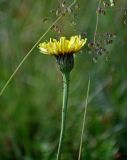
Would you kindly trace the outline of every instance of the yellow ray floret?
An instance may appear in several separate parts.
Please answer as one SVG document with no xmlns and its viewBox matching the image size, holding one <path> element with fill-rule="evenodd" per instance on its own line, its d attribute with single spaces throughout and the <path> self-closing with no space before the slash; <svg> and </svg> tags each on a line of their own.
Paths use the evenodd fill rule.
<svg viewBox="0 0 127 160">
<path fill-rule="evenodd" d="M 79 34 L 78 36 L 74 36 L 70 37 L 70 40 L 67 40 L 66 37 L 61 37 L 60 40 L 57 41 L 56 39 L 51 39 L 50 37 L 50 42 L 44 42 L 39 44 L 39 48 L 42 53 L 50 55 L 58 55 L 73 54 L 79 51 L 85 44 L 87 40 L 85 37 L 85 39 L 81 39 L 81 37 Z"/>
</svg>

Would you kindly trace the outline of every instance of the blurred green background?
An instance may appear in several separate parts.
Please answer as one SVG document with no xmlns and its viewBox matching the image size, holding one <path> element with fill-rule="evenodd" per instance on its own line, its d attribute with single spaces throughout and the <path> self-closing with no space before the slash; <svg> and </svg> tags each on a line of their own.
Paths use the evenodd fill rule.
<svg viewBox="0 0 127 160">
<path fill-rule="evenodd" d="M 105 15 L 99 14 L 99 25 L 96 40 L 100 39 L 105 40 L 103 35 L 107 32 L 114 33 L 116 37 L 111 45 L 108 45 L 107 49 L 109 53 L 107 61 L 107 56 L 102 56 L 98 58 L 98 62 L 94 63 L 92 59 L 93 54 L 89 54 L 90 50 L 86 45 L 82 52 L 75 56 L 75 66 L 71 74 L 71 79 L 70 92 L 66 133 L 62 155 L 62 160 L 77 160 L 79 147 L 84 105 L 88 80 L 90 75 L 91 81 L 89 101 L 87 113 L 87 117 L 86 128 L 84 136 L 84 143 L 82 153 L 82 160 L 127 160 L 127 27 L 126 23 L 127 19 L 127 14 L 125 10 L 127 9 L 127 0 L 116 1 L 115 7 L 104 7 L 103 0 L 101 7 L 106 11 Z M 36 48 L 25 62 L 0 98 L 0 160 L 56 160 L 56 155 L 60 130 L 62 94 L 62 77 L 56 66 L 55 58 L 41 54 L 36 46 Z M 39 38 L 53 22 L 64 7 L 72 3 L 71 0 L 62 4 L 62 1 L 54 0 L 0 0 L 0 88 L 2 88 L 9 77 L 19 63 Z M 42 41 L 49 40 L 50 37 L 69 36 L 87 32 L 88 42 L 93 41 L 96 19 L 96 9 L 98 4 L 97 0 L 90 1 L 86 0 L 79 0 L 57 24 L 58 25 L 51 29 Z"/>
</svg>

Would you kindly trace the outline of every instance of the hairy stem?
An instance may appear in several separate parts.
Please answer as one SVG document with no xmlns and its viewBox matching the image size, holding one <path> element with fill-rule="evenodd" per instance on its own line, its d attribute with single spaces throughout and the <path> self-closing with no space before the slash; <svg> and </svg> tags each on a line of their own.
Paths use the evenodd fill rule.
<svg viewBox="0 0 127 160">
<path fill-rule="evenodd" d="M 61 127 L 61 131 L 60 136 L 58 149 L 57 156 L 57 160 L 60 160 L 61 158 L 61 154 L 62 146 L 64 138 L 65 132 L 66 122 L 67 108 L 68 99 L 69 89 L 69 77 L 70 73 L 68 72 L 64 73 L 63 74 L 63 99 L 62 114 Z"/>
</svg>

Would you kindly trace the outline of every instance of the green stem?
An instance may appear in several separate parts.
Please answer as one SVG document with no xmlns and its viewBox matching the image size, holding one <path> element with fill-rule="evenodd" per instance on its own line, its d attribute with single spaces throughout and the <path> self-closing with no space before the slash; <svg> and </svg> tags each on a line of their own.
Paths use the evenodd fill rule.
<svg viewBox="0 0 127 160">
<path fill-rule="evenodd" d="M 84 113 L 83 121 L 81 134 L 80 145 L 79 151 L 78 160 L 80 160 L 81 156 L 82 149 L 83 139 L 83 135 L 85 127 L 86 120 L 86 116 L 88 104 L 89 93 L 90 87 L 90 77 L 88 83 L 87 88 L 87 92 L 85 104 Z"/>
<path fill-rule="evenodd" d="M 63 74 L 63 99 L 62 114 L 61 127 L 61 131 L 60 136 L 58 149 L 57 156 L 57 160 L 60 160 L 61 158 L 62 143 L 63 143 L 65 133 L 66 121 L 67 106 L 68 100 L 69 86 L 69 77 L 70 73 L 68 72 L 64 73 Z"/>
</svg>

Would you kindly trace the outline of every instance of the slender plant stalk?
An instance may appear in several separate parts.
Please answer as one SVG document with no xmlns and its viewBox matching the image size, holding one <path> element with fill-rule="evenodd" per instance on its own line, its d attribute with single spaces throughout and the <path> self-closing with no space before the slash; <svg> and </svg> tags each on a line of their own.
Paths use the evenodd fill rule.
<svg viewBox="0 0 127 160">
<path fill-rule="evenodd" d="M 61 127 L 61 131 L 60 136 L 58 149 L 57 156 L 57 160 L 60 160 L 61 158 L 61 154 L 62 146 L 64 138 L 65 132 L 66 122 L 67 108 L 68 99 L 69 89 L 69 79 L 70 73 L 68 72 L 64 73 L 63 74 L 63 99 L 62 114 Z"/>
<path fill-rule="evenodd" d="M 86 99 L 85 103 L 84 114 L 83 121 L 81 134 L 80 145 L 79 151 L 78 160 L 80 160 L 81 156 L 82 149 L 83 137 L 84 130 L 85 128 L 86 117 L 88 102 L 89 93 L 90 87 L 90 80 L 89 78 L 87 89 Z"/>
<path fill-rule="evenodd" d="M 31 53 L 42 39 L 43 38 L 44 38 L 46 34 L 47 34 L 54 24 L 55 24 L 61 19 L 62 15 L 58 17 L 52 24 L 43 34 L 33 46 L 30 50 L 21 61 L 14 71 L 9 78 L 5 84 L 0 92 L 0 95 L 1 97 L 6 88 L 12 80 L 14 76 L 15 76 L 17 72 L 21 67 L 22 65 L 29 56 Z"/>
<path fill-rule="evenodd" d="M 99 15 L 98 11 L 100 7 L 101 3 L 101 0 L 99 0 L 98 6 L 97 7 L 96 20 L 96 24 L 94 34 L 94 45 L 96 41 L 97 30 L 98 30 L 99 19 Z"/>
</svg>

